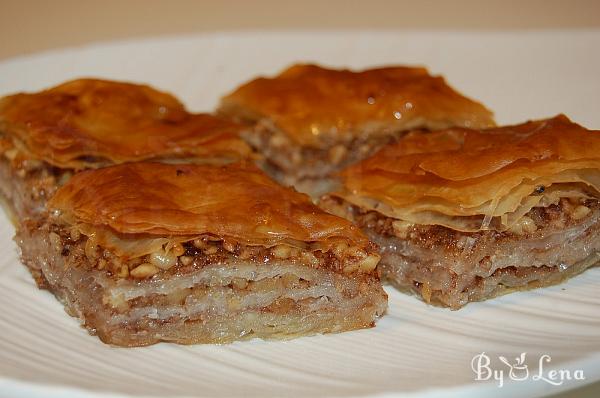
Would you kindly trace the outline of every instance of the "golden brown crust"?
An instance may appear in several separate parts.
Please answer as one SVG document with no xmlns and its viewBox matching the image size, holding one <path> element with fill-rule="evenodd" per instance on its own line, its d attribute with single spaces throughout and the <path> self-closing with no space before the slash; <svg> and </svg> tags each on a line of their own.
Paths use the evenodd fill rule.
<svg viewBox="0 0 600 398">
<path fill-rule="evenodd" d="M 315 65 L 294 65 L 275 78 L 258 78 L 243 85 L 222 100 L 220 112 L 248 121 L 267 119 L 297 143 L 307 147 L 323 148 L 340 141 L 347 135 L 363 134 L 365 130 L 376 129 L 390 133 L 415 128 L 427 128 L 432 129 L 459 126 L 478 128 L 490 127 L 494 125 L 492 113 L 480 104 L 463 96 L 447 85 L 442 77 L 430 76 L 425 68 L 393 67 L 366 70 L 359 72 L 323 68 Z"/>
<path fill-rule="evenodd" d="M 178 100 L 169 94 L 157 91 L 148 86 L 94 79 L 81 79 L 68 82 L 50 89 L 36 93 L 11 95 L 0 100 L 0 130 L 19 142 L 19 146 L 33 157 L 59 167 L 78 168 L 146 159 L 167 158 L 196 158 L 237 160 L 249 157 L 251 150 L 238 136 L 239 125 L 208 114 L 189 114 Z"/>
<path fill-rule="evenodd" d="M 321 242 L 325 251 L 341 240 L 365 247 L 370 244 L 359 229 L 344 219 L 325 213 L 313 204 L 308 196 L 280 186 L 270 179 L 257 168 L 249 164 L 235 164 L 221 167 L 205 165 L 174 165 L 155 163 L 131 163 L 94 170 L 85 171 L 76 175 L 53 196 L 48 206 L 50 210 L 58 210 L 62 221 L 68 224 L 89 224 L 100 228 L 108 227 L 120 234 L 145 234 L 165 236 L 190 236 L 202 234 L 211 234 L 221 238 L 230 238 L 242 243 L 271 246 L 281 242 Z"/>
<path fill-rule="evenodd" d="M 343 198 L 356 205 L 383 212 L 392 217 L 424 224 L 439 224 L 457 228 L 456 216 L 505 217 L 502 224 L 516 220 L 534 206 L 544 205 L 546 198 L 554 201 L 560 197 L 584 197 L 600 190 L 600 135 L 598 131 L 590 131 L 572 122 L 563 114 L 551 119 L 530 122 L 519 125 L 483 130 L 456 128 L 429 133 L 410 133 L 395 144 L 386 147 L 368 159 L 343 171 L 341 177 L 345 188 L 334 195 Z M 465 222 L 460 227 L 463 231 L 475 230 Z M 580 190 L 582 186 L 590 186 L 590 192 Z M 476 218 L 476 223 L 482 224 L 482 220 Z"/>
<path fill-rule="evenodd" d="M 401 173 L 425 174 L 430 173 L 446 180 L 459 181 L 471 179 L 491 174 L 520 160 L 526 160 L 530 162 L 538 162 L 546 160 L 569 161 L 599 158 L 600 136 L 597 131 L 590 131 L 572 122 L 563 114 L 550 119 L 531 121 L 518 125 L 480 130 L 461 128 L 452 128 L 427 134 L 413 133 L 406 136 L 396 144 L 386 147 L 376 155 L 362 163 L 361 169 L 377 169 Z"/>
</svg>

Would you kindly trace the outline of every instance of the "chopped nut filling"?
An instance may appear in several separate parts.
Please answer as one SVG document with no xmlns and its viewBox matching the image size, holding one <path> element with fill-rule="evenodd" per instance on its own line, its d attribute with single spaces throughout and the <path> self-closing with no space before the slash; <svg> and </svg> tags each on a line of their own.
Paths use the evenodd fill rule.
<svg viewBox="0 0 600 398">
<path fill-rule="evenodd" d="M 380 258 L 374 246 L 367 249 L 349 245 L 342 240 L 326 252 L 312 247 L 300 248 L 281 243 L 272 247 L 248 246 L 229 240 L 223 240 L 207 235 L 185 242 L 164 245 L 159 251 L 135 258 L 120 257 L 108 249 L 104 248 L 93 239 L 87 237 L 75 227 L 63 227 L 52 223 L 48 237 L 54 250 L 63 254 L 70 266 L 78 267 L 83 266 L 104 270 L 110 275 L 119 278 L 149 278 L 161 272 L 188 272 L 212 264 L 228 261 L 238 261 L 247 260 L 262 264 L 284 260 L 317 268 L 323 267 L 349 274 L 356 272 L 367 273 L 373 272 Z"/>
</svg>

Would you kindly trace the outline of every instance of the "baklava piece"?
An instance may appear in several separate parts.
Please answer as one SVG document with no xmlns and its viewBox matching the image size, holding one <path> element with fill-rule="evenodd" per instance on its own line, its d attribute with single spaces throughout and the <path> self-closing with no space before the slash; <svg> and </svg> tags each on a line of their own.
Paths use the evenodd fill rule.
<svg viewBox="0 0 600 398">
<path fill-rule="evenodd" d="M 494 126 L 492 113 L 480 104 L 463 96 L 448 86 L 442 77 L 430 75 L 425 68 L 391 67 L 359 71 L 326 69 L 315 65 L 295 65 L 273 78 L 258 78 L 243 85 L 222 99 L 219 110 L 221 114 L 249 126 L 242 136 L 265 156 L 264 169 L 279 181 L 313 194 L 328 190 L 332 180 L 327 179 L 332 173 L 364 158 L 410 129 L 437 129 L 455 126 L 481 128 Z"/>
<path fill-rule="evenodd" d="M 370 158 L 342 172 L 344 188 L 322 199 L 322 207 L 354 221 L 381 247 L 382 259 L 380 265 L 383 277 L 401 289 L 419 294 L 426 302 L 457 309 L 472 301 L 484 300 L 507 292 L 556 284 L 596 264 L 600 258 L 599 205 L 600 173 L 600 132 L 587 130 L 561 115 L 554 118 L 506 127 L 481 130 L 455 128 L 424 134 L 409 134 L 396 143 L 385 148 Z"/>
<path fill-rule="evenodd" d="M 88 330 L 107 343 L 122 346 L 142 346 L 164 341 L 182 343 L 223 343 L 246 338 L 285 339 L 318 333 L 338 332 L 374 326 L 374 321 L 386 310 L 387 300 L 375 269 L 379 256 L 376 248 L 359 229 L 344 219 L 324 212 L 312 204 L 308 196 L 278 185 L 254 166 L 238 163 L 225 166 L 203 165 L 178 165 L 142 162 L 123 164 L 76 174 L 49 200 L 50 218 L 40 225 L 31 221 L 18 232 L 17 241 L 22 250 L 22 258 L 41 286 L 52 291 L 72 315 L 80 318 Z"/>
<path fill-rule="evenodd" d="M 224 163 L 246 158 L 251 154 L 251 148 L 238 136 L 239 128 L 236 124 L 208 114 L 189 114 L 179 101 L 172 96 L 146 86 L 102 80 L 83 79 L 69 82 L 39 93 L 11 95 L 0 99 L 0 190 L 17 219 L 31 217 L 39 213 L 58 186 L 64 183 L 76 171 L 118 163 L 148 159 L 176 162 L 182 161 Z"/>
</svg>

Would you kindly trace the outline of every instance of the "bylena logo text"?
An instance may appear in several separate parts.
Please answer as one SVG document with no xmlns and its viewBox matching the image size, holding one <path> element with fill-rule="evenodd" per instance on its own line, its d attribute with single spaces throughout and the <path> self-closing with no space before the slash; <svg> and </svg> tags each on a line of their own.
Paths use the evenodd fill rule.
<svg viewBox="0 0 600 398">
<path fill-rule="evenodd" d="M 544 382 L 556 386 L 562 385 L 565 381 L 572 380 L 586 380 L 582 369 L 573 371 L 565 369 L 557 370 L 547 370 L 548 365 L 551 361 L 551 356 L 547 354 L 541 355 L 537 361 L 537 369 L 530 369 L 526 361 L 527 352 L 523 352 L 512 362 L 503 356 L 498 356 L 498 364 L 492 364 L 491 358 L 484 352 L 474 356 L 471 362 L 471 367 L 475 375 L 475 380 L 480 381 L 495 380 L 498 384 L 498 388 L 503 387 L 506 379 L 517 381 L 521 381 L 530 380 Z M 494 365 L 499 365 L 495 369 Z"/>
</svg>

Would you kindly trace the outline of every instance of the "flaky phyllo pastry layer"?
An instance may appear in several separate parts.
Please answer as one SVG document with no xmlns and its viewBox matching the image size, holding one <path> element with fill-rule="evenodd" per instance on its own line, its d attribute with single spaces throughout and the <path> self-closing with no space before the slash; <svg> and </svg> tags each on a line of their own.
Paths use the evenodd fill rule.
<svg viewBox="0 0 600 398">
<path fill-rule="evenodd" d="M 101 167 L 116 163 L 153 159 L 168 162 L 182 162 L 222 164 L 250 157 L 253 151 L 238 137 L 239 125 L 208 114 L 190 114 L 174 96 L 143 85 L 93 79 L 73 80 L 42 92 L 10 95 L 0 100 L 0 178 L 5 182 L 1 185 L 4 196 L 8 198 L 9 205 L 18 218 L 31 217 L 42 211 L 45 201 L 52 196 L 53 192 L 75 172 L 84 169 Z"/>
<path fill-rule="evenodd" d="M 47 162 L 56 167 L 80 169 L 101 165 L 156 158 L 184 158 L 195 157 L 241 159 L 249 155 L 249 149 L 237 136 L 239 126 L 208 114 L 192 114 L 186 111 L 183 105 L 171 95 L 154 89 L 148 86 L 94 79 L 82 79 L 68 82 L 47 90 L 31 94 L 17 94 L 0 99 L 0 130 L 16 148 L 33 158 Z"/>
<path fill-rule="evenodd" d="M 512 126 L 482 130 L 455 128 L 428 133 L 411 133 L 362 162 L 341 172 L 342 189 L 322 199 L 322 208 L 354 220 L 381 247 L 382 259 L 380 265 L 384 277 L 402 289 L 416 292 L 429 302 L 458 308 L 470 301 L 481 300 L 516 289 L 523 289 L 557 283 L 597 263 L 600 240 L 598 231 L 600 176 L 600 132 L 584 129 L 561 115 L 554 118 Z"/>
<path fill-rule="evenodd" d="M 519 228 L 525 214 L 535 207 L 545 207 L 563 198 L 596 198 L 600 187 L 600 134 L 585 129 L 561 115 L 551 119 L 532 122 L 519 125 L 485 130 L 473 130 L 456 128 L 438 131 L 428 134 L 412 133 L 396 144 L 388 146 L 369 159 L 341 172 L 345 190 L 333 194 L 365 209 L 373 209 L 387 216 L 412 223 L 445 226 L 459 231 L 470 232 L 489 229 L 501 231 Z"/>
<path fill-rule="evenodd" d="M 40 284 L 54 292 L 65 304 L 70 313 L 82 319 L 88 329 L 110 343 L 129 346 L 150 344 L 160 341 L 187 343 L 208 342 L 226 342 L 246 337 L 285 338 L 309 334 L 340 331 L 372 326 L 375 319 L 385 311 L 386 299 L 375 270 L 379 257 L 376 248 L 354 225 L 343 219 L 323 212 L 304 195 L 276 184 L 254 166 L 241 164 L 220 167 L 207 165 L 173 165 L 158 163 L 131 163 L 77 173 L 53 196 L 48 205 L 51 215 L 44 223 L 29 223 L 19 234 L 24 260 Z"/>
<path fill-rule="evenodd" d="M 466 127 L 487 127 L 494 124 L 491 112 L 480 104 L 466 98 L 447 85 L 442 77 L 431 76 L 425 68 L 393 67 L 357 71 L 329 69 L 313 65 L 294 65 L 273 78 L 259 78 L 246 83 L 222 99 L 221 109 L 224 113 L 235 115 L 242 120 L 255 121 L 268 119 L 298 145 L 316 148 L 323 148 L 373 130 L 380 134 L 419 128 L 435 129 L 455 125 Z"/>
</svg>

